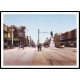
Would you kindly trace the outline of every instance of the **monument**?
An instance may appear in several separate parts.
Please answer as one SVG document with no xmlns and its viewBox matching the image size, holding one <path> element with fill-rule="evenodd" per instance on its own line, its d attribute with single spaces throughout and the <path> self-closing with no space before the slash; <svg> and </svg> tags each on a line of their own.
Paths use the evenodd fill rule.
<svg viewBox="0 0 80 80">
<path fill-rule="evenodd" d="M 53 36 L 53 32 L 52 31 L 50 32 L 51 36 L 50 47 L 51 48 L 55 48 L 55 46 Z"/>
</svg>

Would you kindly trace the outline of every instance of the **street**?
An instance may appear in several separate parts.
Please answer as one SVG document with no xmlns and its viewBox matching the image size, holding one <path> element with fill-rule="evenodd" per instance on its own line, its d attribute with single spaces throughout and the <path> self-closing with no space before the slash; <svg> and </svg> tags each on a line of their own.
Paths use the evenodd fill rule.
<svg viewBox="0 0 80 80">
<path fill-rule="evenodd" d="M 48 66 L 51 65 L 49 66 L 54 65 L 60 65 L 58 66 L 64 65 L 65 66 L 66 65 L 71 66 L 69 65 L 73 66 L 71 65 L 76 65 L 76 54 L 77 56 L 76 48 L 55 48 L 53 49 L 49 48 L 45 48 L 43 47 L 41 51 L 38 51 L 37 48 L 25 47 L 24 49 L 22 48 L 18 49 L 20 48 L 16 47 L 12 49 L 8 49 L 4 50 L 3 55 L 3 65 L 6 66 L 12 66 L 10 65 L 14 66 L 12 65 L 16 66 L 20 65 L 18 66 L 26 66 L 31 65 L 29 66 L 34 65 L 32 66 L 37 65 L 42 66 L 42 65 L 46 66 L 47 64 Z"/>
</svg>

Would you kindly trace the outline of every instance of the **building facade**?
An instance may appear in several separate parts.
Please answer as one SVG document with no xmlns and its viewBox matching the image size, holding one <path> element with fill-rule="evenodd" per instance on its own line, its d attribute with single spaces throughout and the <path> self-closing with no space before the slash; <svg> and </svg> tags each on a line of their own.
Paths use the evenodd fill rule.
<svg viewBox="0 0 80 80">
<path fill-rule="evenodd" d="M 8 25 L 7 27 L 4 23 L 3 25 L 3 38 L 4 42 L 3 45 L 4 43 L 4 48 L 8 47 L 7 46 L 8 40 Z"/>
<path fill-rule="evenodd" d="M 61 37 L 60 39 L 60 34 L 55 33 L 57 34 L 54 35 L 54 39 L 55 47 L 60 47 L 60 43 Z"/>
<path fill-rule="evenodd" d="M 21 27 L 17 27 L 18 40 L 18 44 L 20 45 L 21 43 L 26 44 L 25 41 L 26 43 L 25 32 L 26 27 L 24 26 L 19 26 Z"/>
<path fill-rule="evenodd" d="M 66 33 L 62 33 L 59 35 L 58 33 L 56 36 L 56 33 L 54 37 L 55 43 L 55 45 L 59 45 L 63 44 L 67 47 L 76 47 L 76 45 L 77 41 L 76 43 L 77 36 L 76 38 L 77 34 L 76 35 L 77 31 L 78 30 L 74 29 L 73 30 L 65 32 Z"/>
<path fill-rule="evenodd" d="M 16 27 L 15 25 L 8 26 L 4 24 L 3 27 L 4 27 L 3 32 L 4 40 L 3 38 L 4 42 L 4 48 L 8 48 L 12 46 L 12 42 L 15 47 L 19 46 L 23 41 L 24 45 L 26 41 L 25 34 L 25 26 Z"/>
</svg>

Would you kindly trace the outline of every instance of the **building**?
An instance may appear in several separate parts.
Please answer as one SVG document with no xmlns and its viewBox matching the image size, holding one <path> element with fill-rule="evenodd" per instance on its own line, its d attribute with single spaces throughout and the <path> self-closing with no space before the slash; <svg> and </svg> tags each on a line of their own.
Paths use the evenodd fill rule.
<svg viewBox="0 0 80 80">
<path fill-rule="evenodd" d="M 10 25 L 12 26 L 8 26 L 8 47 L 11 47 L 13 43 L 13 46 L 17 47 L 18 45 L 19 39 L 18 38 L 17 27 L 14 25 Z M 13 32 L 12 33 L 12 31 L 13 31 Z"/>
<path fill-rule="evenodd" d="M 21 27 L 17 27 L 18 40 L 20 42 L 18 42 L 20 46 L 21 43 L 26 44 L 25 31 L 26 27 L 24 26 L 19 26 Z"/>
<path fill-rule="evenodd" d="M 29 47 L 29 38 L 30 37 L 26 36 L 26 42 L 24 46 Z"/>
<path fill-rule="evenodd" d="M 4 48 L 10 48 L 12 45 L 13 43 L 13 46 L 17 47 L 18 46 L 23 42 L 25 45 L 26 40 L 25 35 L 25 26 L 16 27 L 15 25 L 7 26 L 5 24 L 3 25 L 4 27 L 4 32 L 3 30 L 4 34 L 3 32 L 4 36 Z"/>
<path fill-rule="evenodd" d="M 54 35 L 54 39 L 55 47 L 60 47 L 60 34 L 55 33 L 57 34 Z"/>
<path fill-rule="evenodd" d="M 44 47 L 49 47 L 50 45 L 50 43 L 51 39 L 46 38 L 45 42 L 43 44 Z"/>
<path fill-rule="evenodd" d="M 69 38 L 68 42 L 69 46 L 73 46 L 76 47 L 76 43 L 77 35 L 77 30 L 75 29 L 70 31 L 71 36 L 69 36 L 69 37 L 68 40 Z"/>
<path fill-rule="evenodd" d="M 55 33 L 54 39 L 55 45 L 59 45 L 59 46 L 64 44 L 66 47 L 76 47 L 76 32 L 77 34 L 76 29 L 73 29 L 73 30 L 65 32 L 66 33 L 61 33 L 60 35 L 58 34 L 56 35 Z"/>
<path fill-rule="evenodd" d="M 4 38 L 3 36 L 4 44 L 4 48 L 8 47 L 7 46 L 8 40 L 8 25 L 7 27 L 4 23 L 3 25 L 3 34 Z"/>
</svg>

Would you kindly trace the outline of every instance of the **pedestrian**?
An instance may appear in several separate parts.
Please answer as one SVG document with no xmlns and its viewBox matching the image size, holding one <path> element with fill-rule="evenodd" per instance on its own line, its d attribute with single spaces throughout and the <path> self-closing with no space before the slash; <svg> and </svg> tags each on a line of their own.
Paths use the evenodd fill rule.
<svg viewBox="0 0 80 80">
<path fill-rule="evenodd" d="M 24 49 L 24 45 L 23 42 L 22 42 L 19 47 L 19 49 L 22 48 Z"/>
<path fill-rule="evenodd" d="M 39 44 L 37 44 L 38 52 L 39 50 Z"/>
<path fill-rule="evenodd" d="M 22 47 L 24 50 L 24 43 L 22 41 Z"/>
<path fill-rule="evenodd" d="M 38 43 L 37 48 L 38 46 L 38 51 L 41 51 L 42 46 L 41 43 Z"/>
</svg>

